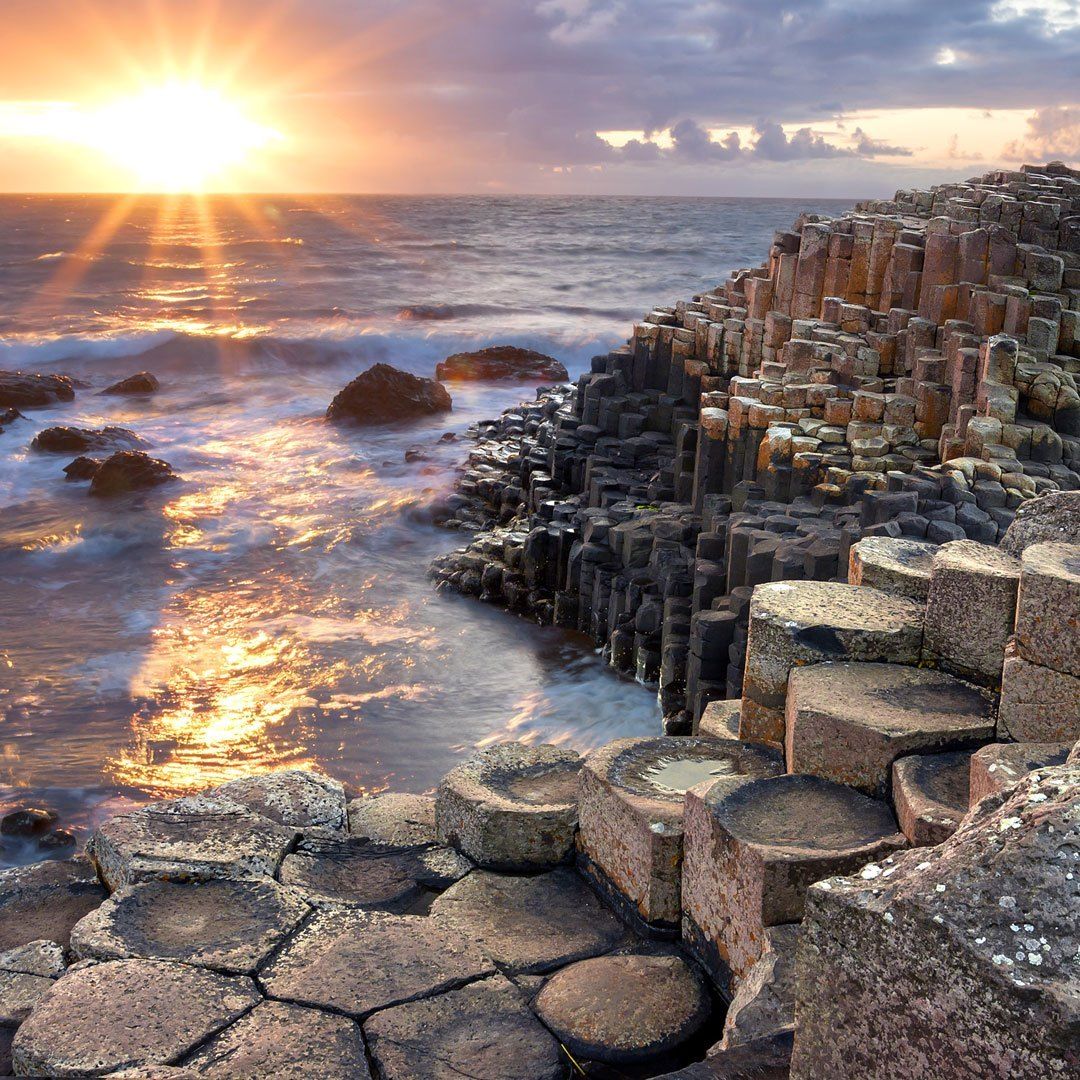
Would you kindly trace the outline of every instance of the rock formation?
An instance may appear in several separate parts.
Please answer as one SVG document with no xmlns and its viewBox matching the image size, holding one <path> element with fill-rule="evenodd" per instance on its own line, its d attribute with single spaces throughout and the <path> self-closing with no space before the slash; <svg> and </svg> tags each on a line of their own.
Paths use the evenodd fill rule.
<svg viewBox="0 0 1080 1080">
<path fill-rule="evenodd" d="M 433 380 L 418 377 L 379 362 L 355 378 L 335 396 L 327 410 L 326 417 L 333 421 L 360 424 L 378 424 L 403 420 L 450 411 L 452 407 L 451 397 L 441 384 Z"/>
<path fill-rule="evenodd" d="M 553 382 L 563 382 L 570 378 L 564 364 L 553 358 L 538 352 L 513 346 L 492 346 L 480 350 L 453 354 L 436 366 L 436 377 L 441 381 L 464 381 L 535 380 Z"/>
</svg>

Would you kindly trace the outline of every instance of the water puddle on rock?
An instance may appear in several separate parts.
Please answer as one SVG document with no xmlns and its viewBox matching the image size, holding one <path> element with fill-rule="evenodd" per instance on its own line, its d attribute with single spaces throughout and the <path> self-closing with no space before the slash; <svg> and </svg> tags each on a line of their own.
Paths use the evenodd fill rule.
<svg viewBox="0 0 1080 1080">
<path fill-rule="evenodd" d="M 653 765 L 642 773 L 642 779 L 649 784 L 663 791 L 675 794 L 683 794 L 692 787 L 708 780 L 734 775 L 737 771 L 734 763 L 727 759 L 683 759 L 671 757 L 660 758 Z"/>
</svg>

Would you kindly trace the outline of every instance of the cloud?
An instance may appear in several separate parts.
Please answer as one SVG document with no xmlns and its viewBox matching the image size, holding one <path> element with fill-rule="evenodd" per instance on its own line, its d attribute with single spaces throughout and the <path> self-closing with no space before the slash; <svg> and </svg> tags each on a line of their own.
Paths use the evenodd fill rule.
<svg viewBox="0 0 1080 1080">
<path fill-rule="evenodd" d="M 1003 148 L 1002 155 L 1006 160 L 1041 162 L 1056 159 L 1067 161 L 1080 160 L 1080 106 L 1057 106 L 1038 110 L 1027 122 L 1028 132 L 1023 140 L 1011 142 Z"/>
<path fill-rule="evenodd" d="M 694 162 L 717 161 L 728 161 L 738 157 L 743 152 L 740 143 L 740 138 L 736 132 L 731 132 L 721 140 L 713 140 L 709 132 L 693 120 L 685 119 L 672 126 L 670 134 L 674 144 L 671 153 L 675 156 Z"/>
<path fill-rule="evenodd" d="M 876 157 L 880 156 L 893 157 L 910 157 L 914 155 L 914 151 L 905 147 L 888 144 L 882 140 L 873 138 L 860 127 L 856 127 L 851 137 L 856 154 L 866 157 Z"/>
<path fill-rule="evenodd" d="M 852 151 L 830 144 L 823 136 L 816 134 L 808 127 L 802 127 L 788 138 L 779 122 L 765 122 L 755 126 L 756 140 L 753 149 L 753 156 L 771 161 L 788 161 L 851 156 Z"/>
</svg>

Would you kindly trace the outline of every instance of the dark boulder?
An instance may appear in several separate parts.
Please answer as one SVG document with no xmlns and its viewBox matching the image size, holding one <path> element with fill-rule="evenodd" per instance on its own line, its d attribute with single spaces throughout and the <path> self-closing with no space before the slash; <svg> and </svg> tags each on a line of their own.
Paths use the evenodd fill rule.
<svg viewBox="0 0 1080 1080">
<path fill-rule="evenodd" d="M 0 371 L 0 407 L 42 407 L 54 404 L 59 401 L 70 401 L 74 399 L 74 382 L 68 376 L 32 374 L 20 372 Z"/>
<path fill-rule="evenodd" d="M 0 820 L 0 834 L 15 836 L 37 836 L 50 830 L 58 819 L 58 814 L 53 810 L 30 807 L 24 807 L 8 813 Z"/>
<path fill-rule="evenodd" d="M 99 429 L 85 429 L 69 426 L 57 426 L 44 429 L 37 434 L 30 445 L 32 449 L 45 452 L 79 453 L 90 450 L 98 450 L 132 448 L 139 446 L 143 441 L 130 430 L 115 426 L 109 426 Z"/>
<path fill-rule="evenodd" d="M 327 418 L 333 421 L 363 424 L 377 424 L 408 419 L 452 410 L 451 396 L 438 382 L 397 370 L 389 365 L 380 363 L 375 365 L 357 377 L 335 396 L 327 411 Z"/>
<path fill-rule="evenodd" d="M 76 481 L 83 480 L 92 480 L 100 467 L 101 460 L 85 456 L 79 456 L 67 465 L 63 470 L 68 479 Z"/>
<path fill-rule="evenodd" d="M 5 425 L 8 425 L 19 419 L 24 418 L 22 413 L 17 409 L 13 407 L 9 407 L 0 411 L 0 433 L 2 433 Z"/>
<path fill-rule="evenodd" d="M 152 373 L 143 371 L 116 382 L 101 392 L 107 395 L 150 395 L 160 389 L 159 381 Z"/>
<path fill-rule="evenodd" d="M 564 365 L 550 356 L 532 350 L 509 346 L 493 346 L 476 351 L 453 354 L 437 365 L 436 376 L 439 380 L 448 381 L 542 380 L 559 382 L 566 381 L 569 377 Z"/>
<path fill-rule="evenodd" d="M 95 472 L 90 487 L 90 494 L 101 496 L 118 495 L 151 488 L 178 478 L 167 462 L 151 457 L 140 451 L 119 451 L 106 459 Z"/>
</svg>

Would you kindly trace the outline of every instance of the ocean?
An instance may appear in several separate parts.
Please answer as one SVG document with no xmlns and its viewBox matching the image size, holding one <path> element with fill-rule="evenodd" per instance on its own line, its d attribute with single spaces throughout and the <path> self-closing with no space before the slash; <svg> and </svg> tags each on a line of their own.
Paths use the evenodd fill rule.
<svg viewBox="0 0 1080 1080">
<path fill-rule="evenodd" d="M 834 215 L 848 204 L 821 200 L 504 197 L 3 197 L 0 207 L 0 368 L 68 374 L 81 382 L 74 402 L 31 411 L 0 434 L 0 807 L 52 806 L 80 836 L 105 814 L 265 769 L 316 765 L 362 790 L 430 791 L 443 773 L 479 745 L 509 737 L 586 749 L 615 738 L 659 733 L 660 717 L 653 691 L 615 675 L 583 638 L 431 589 L 428 561 L 466 539 L 426 523 L 420 508 L 451 485 L 470 444 L 438 441 L 535 393 L 529 385 L 455 385 L 452 414 L 406 425 L 350 430 L 327 425 L 322 414 L 337 389 L 378 360 L 428 377 L 448 353 L 510 343 L 555 355 L 576 377 L 595 355 L 627 340 L 632 320 L 651 308 L 717 285 L 732 268 L 761 262 L 775 229 L 788 228 L 802 209 Z M 184 478 L 135 500 L 97 500 L 61 472 L 71 457 L 29 450 L 35 432 L 53 424 L 130 427 Z M 109 383 L 143 369 L 156 374 L 162 390 L 147 399 L 98 396 Z M 0 865 L 42 857 L 33 844 L 4 838 Z M 406 463 L 405 450 L 417 447 L 423 459 Z"/>
</svg>

